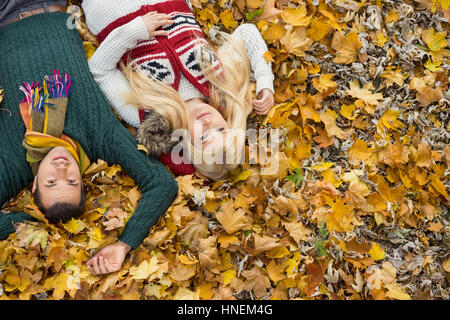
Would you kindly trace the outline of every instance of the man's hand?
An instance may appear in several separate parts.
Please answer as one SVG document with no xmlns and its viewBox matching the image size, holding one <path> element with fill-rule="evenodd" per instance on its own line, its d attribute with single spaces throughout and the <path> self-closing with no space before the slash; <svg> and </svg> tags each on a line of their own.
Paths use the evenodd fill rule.
<svg viewBox="0 0 450 320">
<path fill-rule="evenodd" d="M 261 90 L 258 95 L 258 99 L 253 101 L 253 108 L 256 114 L 261 115 L 267 115 L 267 114 L 273 106 L 274 105 L 274 101 L 273 94 L 271 90 L 266 88 L 266 89 Z"/>
<path fill-rule="evenodd" d="M 150 12 L 142 16 L 143 21 L 147 28 L 147 31 L 150 37 L 153 36 L 168 36 L 168 32 L 164 30 L 156 30 L 161 27 L 165 25 L 169 25 L 174 23 L 171 16 L 170 15 L 156 12 Z"/>
<path fill-rule="evenodd" d="M 110 273 L 114 272 L 119 271 L 121 267 L 127 253 L 131 250 L 131 246 L 123 242 L 119 241 L 114 244 L 109 245 L 100 250 L 97 254 L 86 262 L 87 268 L 93 275 L 97 275 Z"/>
</svg>

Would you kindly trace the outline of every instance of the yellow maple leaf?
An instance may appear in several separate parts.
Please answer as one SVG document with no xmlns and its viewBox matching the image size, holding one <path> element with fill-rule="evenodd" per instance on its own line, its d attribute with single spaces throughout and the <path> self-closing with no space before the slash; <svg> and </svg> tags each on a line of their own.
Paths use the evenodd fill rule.
<svg viewBox="0 0 450 320">
<path fill-rule="evenodd" d="M 433 27 L 430 28 L 430 29 L 423 31 L 422 36 L 422 40 L 427 44 L 428 48 L 432 51 L 438 51 L 444 48 L 448 45 L 448 40 L 446 39 L 447 33 L 446 31 L 436 32 L 435 31 Z"/>
<path fill-rule="evenodd" d="M 424 65 L 426 68 L 433 72 L 441 71 L 444 69 L 439 67 L 440 66 L 441 66 L 443 62 L 442 60 L 438 60 L 434 61 L 432 59 L 428 59 Z"/>
<path fill-rule="evenodd" d="M 178 258 L 181 263 L 187 265 L 193 265 L 197 263 L 198 261 L 198 260 L 194 258 L 193 260 L 192 260 L 187 256 L 183 254 L 184 255 L 179 255 Z"/>
<path fill-rule="evenodd" d="M 282 265 L 283 266 L 286 273 L 287 277 L 293 277 L 297 275 L 298 271 L 298 267 L 301 261 L 301 256 L 299 251 L 295 251 L 297 252 L 294 252 L 293 256 L 284 262 Z"/>
<path fill-rule="evenodd" d="M 355 80 L 350 82 L 350 89 L 346 90 L 346 93 L 351 96 L 355 98 L 360 99 L 365 102 L 372 105 L 377 106 L 379 105 L 380 101 L 384 99 L 382 93 L 372 93 L 372 92 L 369 88 L 370 84 L 366 84 L 362 89 L 360 86 L 357 80 Z"/>
<path fill-rule="evenodd" d="M 372 242 L 371 248 L 369 252 L 369 254 L 376 262 L 385 258 L 385 252 L 376 242 Z"/>
<path fill-rule="evenodd" d="M 406 74 L 404 75 L 400 72 L 403 70 L 399 67 L 389 66 L 391 67 L 388 67 L 382 72 L 381 77 L 385 79 L 386 79 L 384 83 L 388 87 L 392 86 L 395 82 L 398 86 L 402 86 L 404 83 L 404 79 L 405 79 L 409 76 Z"/>
<path fill-rule="evenodd" d="M 231 244 L 236 244 L 240 242 L 238 238 L 236 236 L 228 235 L 223 235 L 218 238 L 218 242 L 221 246 L 221 248 L 226 248 Z"/>
<path fill-rule="evenodd" d="M 246 4 L 247 7 L 252 9 L 256 9 L 260 7 L 263 3 L 263 1 L 261 0 L 245 0 Z"/>
<path fill-rule="evenodd" d="M 225 286 L 229 285 L 234 278 L 236 278 L 236 276 L 237 272 L 234 270 L 228 270 L 222 273 L 223 281 L 223 286 Z"/>
<path fill-rule="evenodd" d="M 353 104 L 348 105 L 344 104 L 341 106 L 340 113 L 341 115 L 350 120 L 354 120 L 357 118 L 357 114 L 355 105 Z"/>
<path fill-rule="evenodd" d="M 83 40 L 83 44 L 84 50 L 86 54 L 87 60 L 91 60 L 90 59 L 94 54 L 96 50 L 96 48 L 93 44 L 92 42 L 84 41 Z"/>
<path fill-rule="evenodd" d="M 52 294 L 53 298 L 57 300 L 61 300 L 65 295 L 65 293 L 70 291 L 70 290 L 67 285 L 68 284 L 69 276 L 67 273 L 58 273 L 51 277 L 46 279 L 44 283 L 44 288 L 47 290 L 53 289 L 53 293 Z"/>
<path fill-rule="evenodd" d="M 340 30 L 346 25 L 342 26 L 338 23 L 338 20 L 332 12 L 325 10 L 320 9 L 319 12 L 327 18 L 325 23 L 332 27 L 338 31 L 342 31 Z"/>
<path fill-rule="evenodd" d="M 306 6 L 301 6 L 295 9 L 291 8 L 290 7 L 283 11 L 281 14 L 282 19 L 287 23 L 292 25 L 293 26 L 304 26 L 304 27 L 308 26 L 311 20 L 311 16 L 305 16 L 307 15 L 307 11 Z"/>
<path fill-rule="evenodd" d="M 226 9 L 220 13 L 219 17 L 221 21 L 224 25 L 226 29 L 232 28 L 236 28 L 238 24 L 234 18 L 233 14 L 230 10 Z"/>
<path fill-rule="evenodd" d="M 368 146 L 366 142 L 360 139 L 357 139 L 352 146 L 348 149 L 348 153 L 350 157 L 350 162 L 358 164 L 359 163 L 366 160 L 370 157 L 373 152 L 372 150 L 368 148 Z"/>
<path fill-rule="evenodd" d="M 349 64 L 355 62 L 362 44 L 359 40 L 357 34 L 353 32 L 348 33 L 350 34 L 345 35 L 343 31 L 339 32 L 336 32 L 333 37 L 332 42 L 332 47 L 336 52 L 336 56 L 333 62 L 341 64 Z"/>
<path fill-rule="evenodd" d="M 450 273 L 450 258 L 449 258 L 444 262 L 443 262 L 442 266 L 445 271 L 449 273 Z"/>
<path fill-rule="evenodd" d="M 309 37 L 315 41 L 319 41 L 325 38 L 333 29 L 330 25 L 328 25 L 326 20 L 324 19 L 319 19 L 313 18 L 311 21 L 307 31 L 308 37 Z"/>
<path fill-rule="evenodd" d="M 334 166 L 336 164 L 333 162 L 321 162 L 312 166 L 311 169 L 321 172 L 325 171 L 330 168 Z"/>
<path fill-rule="evenodd" d="M 233 181 L 232 184 L 234 184 L 240 181 L 244 181 L 248 179 L 247 178 L 251 175 L 251 172 L 247 170 L 242 171 Z"/>
<path fill-rule="evenodd" d="M 344 232 L 349 232 L 353 231 L 354 227 L 364 223 L 358 220 L 355 214 L 354 209 L 351 205 L 346 204 L 345 199 L 339 199 L 332 206 L 330 215 L 328 217 L 327 226 L 330 233 L 333 231 Z"/>
<path fill-rule="evenodd" d="M 389 38 L 385 36 L 385 35 L 381 30 L 377 32 L 376 37 L 376 42 L 377 46 L 384 47 L 384 46 L 389 40 Z"/>
<path fill-rule="evenodd" d="M 206 7 L 198 12 L 198 17 L 203 21 L 208 21 L 214 24 L 216 24 L 218 23 L 220 19 L 210 8 Z"/>
<path fill-rule="evenodd" d="M 388 129 L 395 130 L 397 130 L 405 126 L 403 124 L 402 122 L 398 120 L 398 116 L 400 115 L 401 111 L 392 109 L 388 109 L 379 120 L 379 122 L 377 126 L 383 126 Z"/>
<path fill-rule="evenodd" d="M 322 93 L 332 88 L 335 88 L 339 85 L 334 81 L 330 79 L 335 75 L 333 74 L 321 74 L 319 78 L 314 78 L 313 81 L 313 85 L 315 89 Z"/>
<path fill-rule="evenodd" d="M 199 300 L 199 294 L 200 294 L 199 290 L 193 291 L 183 287 L 179 287 L 176 293 L 173 297 L 174 300 Z"/>
<path fill-rule="evenodd" d="M 329 182 L 336 188 L 338 188 L 342 183 L 342 181 L 338 178 L 336 176 L 333 170 L 329 169 L 327 169 L 322 172 L 321 171 L 321 176 L 322 176 L 324 181 L 328 181 Z"/>
<path fill-rule="evenodd" d="M 268 251 L 265 253 L 268 258 L 272 258 L 273 259 L 278 258 L 282 258 L 289 254 L 290 253 L 288 249 L 287 248 L 283 246 L 284 247 L 278 247 Z"/>
<path fill-rule="evenodd" d="M 300 57 L 305 56 L 305 51 L 308 51 L 311 47 L 313 43 L 312 39 L 308 38 L 305 27 L 297 27 L 288 31 L 281 37 L 280 42 L 284 47 L 286 51 Z"/>
<path fill-rule="evenodd" d="M 330 109 L 326 109 L 328 110 L 325 112 L 320 113 L 320 120 L 324 123 L 326 132 L 327 132 L 328 136 L 332 137 L 332 136 L 336 137 L 340 139 L 345 139 L 347 138 L 347 134 L 342 129 L 337 126 L 335 117 L 332 113 Z"/>
<path fill-rule="evenodd" d="M 431 179 L 431 184 L 433 188 L 445 198 L 448 198 L 449 196 L 446 190 L 446 188 L 444 184 L 442 182 L 437 175 L 433 175 L 433 176 Z"/>
<path fill-rule="evenodd" d="M 291 223 L 284 222 L 283 224 L 286 229 L 289 233 L 292 238 L 298 243 L 296 244 L 300 244 L 300 241 L 307 241 L 307 237 L 313 232 L 308 228 L 301 222 L 289 222 Z"/>
<path fill-rule="evenodd" d="M 234 208 L 233 203 L 230 199 L 222 205 L 220 212 L 216 212 L 216 217 L 223 227 L 228 234 L 232 234 L 237 231 L 242 230 L 250 230 L 251 226 L 250 222 L 244 210 L 240 209 L 236 210 Z"/>
<path fill-rule="evenodd" d="M 265 59 L 267 63 L 274 62 L 276 62 L 273 59 L 272 53 L 270 51 L 266 51 L 263 55 L 263 56 Z"/>
<path fill-rule="evenodd" d="M 87 226 L 87 224 L 81 220 L 72 218 L 71 220 L 67 222 L 62 224 L 65 229 L 69 232 L 73 234 L 77 234 L 84 230 Z"/>
<path fill-rule="evenodd" d="M 398 300 L 411 300 L 411 298 L 409 294 L 405 293 L 400 285 L 394 282 L 390 283 L 383 286 L 388 290 L 386 294 L 387 297 Z"/>
<path fill-rule="evenodd" d="M 162 291 L 164 291 L 161 285 L 153 284 L 155 283 L 151 283 L 145 286 L 145 295 L 149 297 L 154 296 L 158 299 L 161 299 L 162 295 Z"/>
<path fill-rule="evenodd" d="M 158 262 L 158 258 L 155 254 L 151 259 L 145 260 L 138 265 L 140 266 L 135 266 L 131 267 L 129 272 L 133 279 L 138 280 L 145 280 L 147 279 L 154 273 L 159 270 Z"/>
<path fill-rule="evenodd" d="M 283 275 L 285 267 L 286 266 L 280 265 L 279 265 L 274 261 L 276 260 L 271 260 L 267 266 L 266 270 L 268 275 L 270 279 L 271 280 L 276 283 L 279 281 L 283 280 L 285 278 Z"/>
<path fill-rule="evenodd" d="M 450 6 L 450 0 L 440 0 L 440 3 L 443 10 L 447 10 Z"/>
</svg>

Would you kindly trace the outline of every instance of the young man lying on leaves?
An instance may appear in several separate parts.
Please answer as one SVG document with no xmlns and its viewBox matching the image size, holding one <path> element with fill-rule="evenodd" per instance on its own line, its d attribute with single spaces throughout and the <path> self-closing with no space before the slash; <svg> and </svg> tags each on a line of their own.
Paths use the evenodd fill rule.
<svg viewBox="0 0 450 320">
<path fill-rule="evenodd" d="M 5 203 L 33 181 L 32 190 L 36 203 L 50 222 L 67 221 L 82 214 L 84 201 L 81 172 L 89 166 L 89 160 L 104 159 L 109 165 L 119 164 L 130 177 L 134 179 L 141 189 L 142 195 L 139 204 L 116 243 L 105 247 L 87 262 L 88 270 L 95 275 L 118 271 L 121 267 L 127 253 L 138 246 L 147 235 L 150 229 L 169 206 L 176 195 L 178 188 L 175 180 L 161 163 L 139 151 L 134 138 L 118 120 L 90 73 L 79 32 L 67 28 L 68 13 L 62 12 L 66 8 L 43 1 L 12 0 L 0 5 L 0 48 L 3 53 L 0 63 L 0 83 L 5 91 L 1 107 L 11 112 L 0 111 L 0 205 Z M 0 241 L 15 231 L 14 224 L 35 219 L 22 212 L 0 214 Z M 25 11 L 19 18 L 17 13 Z"/>
</svg>

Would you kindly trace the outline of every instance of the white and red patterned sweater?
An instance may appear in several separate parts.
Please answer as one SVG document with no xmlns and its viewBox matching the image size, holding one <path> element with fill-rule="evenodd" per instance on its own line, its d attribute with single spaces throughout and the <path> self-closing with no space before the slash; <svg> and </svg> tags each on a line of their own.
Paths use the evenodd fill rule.
<svg viewBox="0 0 450 320">
<path fill-rule="evenodd" d="M 92 0 L 84 0 L 82 4 L 88 26 L 92 33 L 97 36 L 101 44 L 89 61 L 89 65 L 91 72 L 112 105 L 125 122 L 135 127 L 139 127 L 142 119 L 137 108 L 124 102 L 123 93 L 130 90 L 130 86 L 126 78 L 117 66 L 121 59 L 125 62 L 135 62 L 145 71 L 164 82 L 173 86 L 184 100 L 200 97 L 205 98 L 209 94 L 206 80 L 194 58 L 192 50 L 195 36 L 204 36 L 195 20 L 189 0 L 174 1 L 160 0 L 110 0 L 106 1 Z M 273 75 L 270 63 L 267 63 L 263 55 L 268 49 L 257 28 L 252 24 L 243 24 L 236 29 L 232 35 L 244 41 L 249 55 L 253 77 L 256 81 L 257 93 L 266 87 L 273 92 Z M 143 21 L 140 16 L 150 11 L 166 12 L 172 15 L 174 24 L 163 28 L 169 31 L 169 37 L 150 37 Z"/>
</svg>

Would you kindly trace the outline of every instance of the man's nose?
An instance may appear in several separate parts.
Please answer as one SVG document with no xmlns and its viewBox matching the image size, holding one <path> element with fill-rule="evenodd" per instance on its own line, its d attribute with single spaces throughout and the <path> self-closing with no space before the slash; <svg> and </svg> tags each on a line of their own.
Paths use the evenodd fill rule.
<svg viewBox="0 0 450 320">
<path fill-rule="evenodd" d="M 68 167 L 68 165 L 64 163 L 57 163 L 55 168 L 57 172 L 62 173 L 67 173 Z"/>
</svg>

